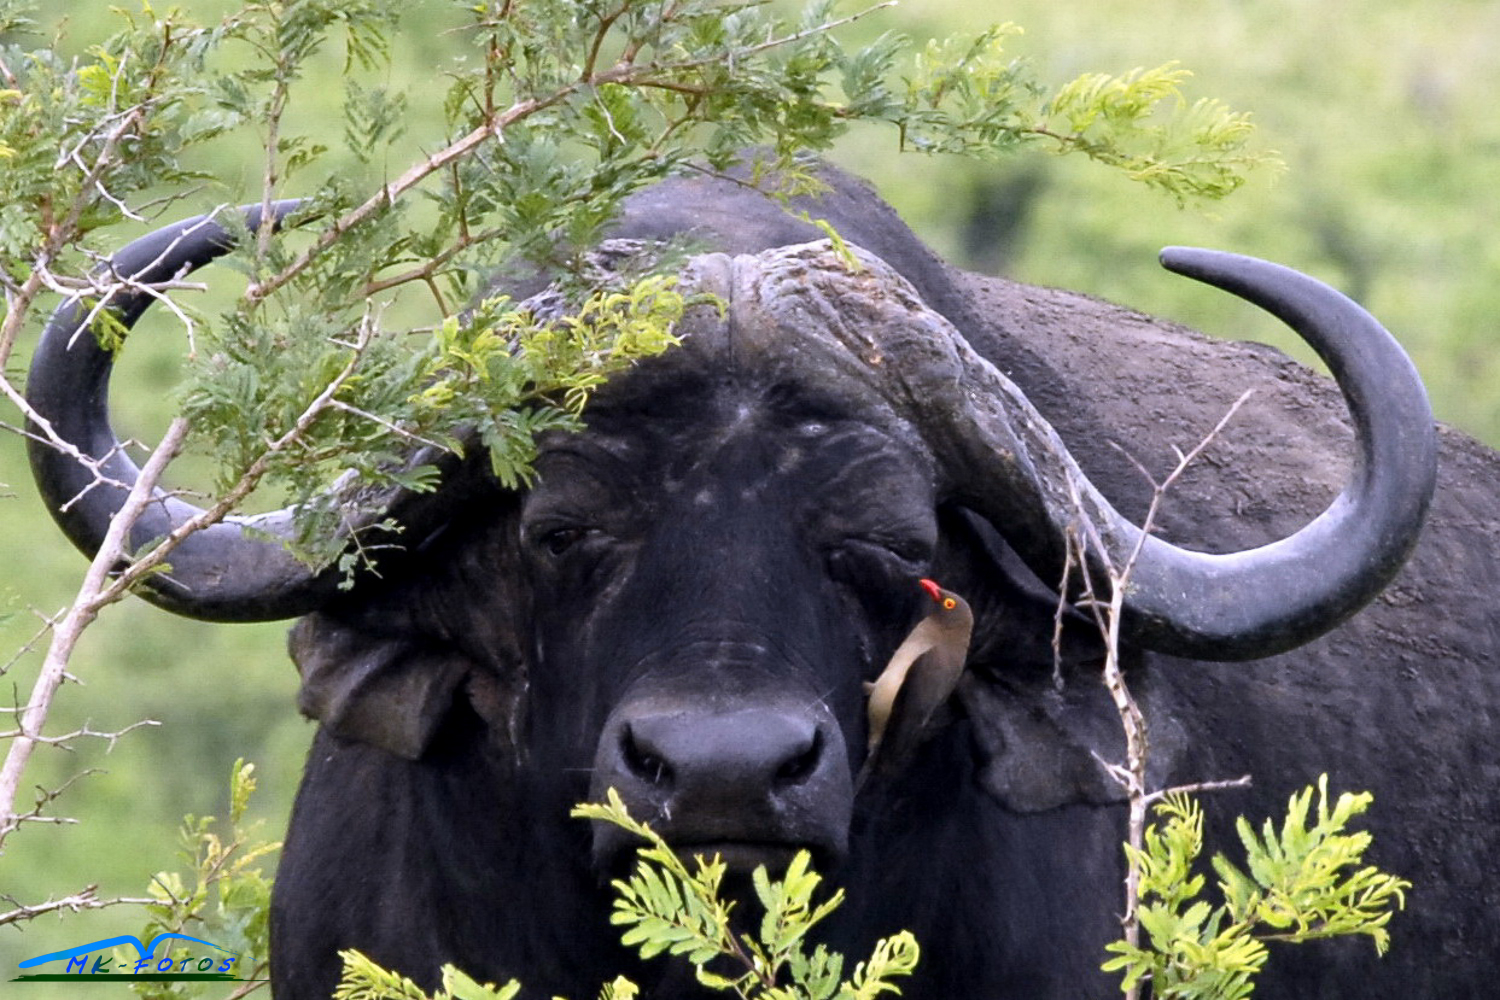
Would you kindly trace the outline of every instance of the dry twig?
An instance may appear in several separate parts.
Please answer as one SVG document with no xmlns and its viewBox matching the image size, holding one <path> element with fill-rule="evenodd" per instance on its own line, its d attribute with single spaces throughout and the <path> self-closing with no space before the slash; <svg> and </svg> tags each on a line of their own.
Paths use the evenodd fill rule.
<svg viewBox="0 0 1500 1000">
<path fill-rule="evenodd" d="M 1136 544 L 1123 566 L 1115 566 L 1094 527 L 1083 514 L 1082 502 L 1075 491 L 1071 499 L 1078 516 L 1077 530 L 1068 532 L 1068 555 L 1061 593 L 1065 596 L 1072 569 L 1077 566 L 1083 582 L 1083 597 L 1076 603 L 1089 609 L 1106 645 L 1102 676 L 1124 730 L 1126 755 L 1124 763 L 1110 762 L 1094 752 L 1098 764 L 1125 790 L 1128 809 L 1127 842 L 1131 848 L 1125 882 L 1125 910 L 1121 918 L 1123 936 L 1130 945 L 1139 946 L 1140 928 L 1138 913 L 1141 875 L 1136 858 L 1143 849 L 1148 809 L 1168 795 L 1247 787 L 1252 779 L 1247 775 L 1229 781 L 1209 781 L 1150 791 L 1147 776 L 1150 748 L 1148 722 L 1129 688 L 1121 663 L 1119 642 L 1124 600 L 1130 576 L 1147 538 L 1152 532 L 1166 494 L 1220 434 L 1252 393 L 1243 393 L 1202 440 L 1186 454 L 1177 449 L 1177 464 L 1159 483 L 1131 454 L 1124 453 L 1152 486 L 1152 497 Z M 1091 546 L 1108 569 L 1107 599 L 1101 598 L 1083 555 Z M 1054 636 L 1055 678 L 1060 679 L 1060 638 L 1064 598 L 1060 598 Z M 1139 985 L 1126 992 L 1126 1000 L 1139 1000 Z"/>
</svg>

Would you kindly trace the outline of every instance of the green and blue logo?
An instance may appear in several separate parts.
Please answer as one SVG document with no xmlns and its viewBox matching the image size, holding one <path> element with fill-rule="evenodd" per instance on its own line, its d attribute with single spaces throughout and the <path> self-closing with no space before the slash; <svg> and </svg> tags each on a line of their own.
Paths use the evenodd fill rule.
<svg viewBox="0 0 1500 1000">
<path fill-rule="evenodd" d="M 24 974 L 13 978 L 13 982 L 112 981 L 243 981 L 233 973 L 238 956 L 207 940 L 171 932 L 159 934 L 146 945 L 135 935 L 121 935 L 30 958 L 19 963 L 19 968 L 25 970 L 56 963 L 67 963 L 61 970 Z M 160 957 L 155 954 L 158 945 L 170 939 L 204 946 L 213 951 L 196 954 L 171 956 L 164 947 Z M 138 958 L 122 957 L 112 949 L 132 945 Z"/>
</svg>

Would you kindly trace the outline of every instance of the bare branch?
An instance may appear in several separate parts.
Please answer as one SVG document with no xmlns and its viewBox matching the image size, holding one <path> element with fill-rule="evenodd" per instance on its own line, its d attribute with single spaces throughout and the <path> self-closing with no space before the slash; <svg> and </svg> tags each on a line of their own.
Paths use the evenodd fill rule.
<svg viewBox="0 0 1500 1000">
<path fill-rule="evenodd" d="M 1105 640 L 1106 652 L 1102 678 L 1120 719 L 1125 738 L 1125 762 L 1112 762 L 1093 752 L 1094 759 L 1125 792 L 1127 804 L 1127 842 L 1130 846 L 1124 889 L 1125 911 L 1121 918 L 1123 938 L 1132 948 L 1140 945 L 1139 915 L 1141 871 L 1137 860 L 1143 849 L 1148 808 L 1168 795 L 1244 787 L 1250 783 L 1250 775 L 1230 781 L 1209 781 L 1153 791 L 1148 790 L 1147 768 L 1150 751 L 1148 722 L 1128 686 L 1120 660 L 1120 631 L 1129 579 L 1147 538 L 1153 531 L 1166 493 L 1224 429 L 1252 393 L 1243 393 L 1209 432 L 1186 454 L 1174 448 L 1177 461 L 1170 473 L 1159 483 L 1133 455 L 1116 445 L 1152 486 L 1152 497 L 1136 543 L 1123 566 L 1115 566 L 1083 508 L 1076 485 L 1070 482 L 1071 499 L 1077 516 L 1076 530 L 1069 530 L 1067 559 L 1060 593 L 1054 637 L 1055 670 L 1060 670 L 1060 633 L 1071 570 L 1076 563 L 1083 579 L 1086 602 Z M 1101 601 L 1091 579 L 1085 553 L 1090 545 L 1099 556 L 1108 573 L 1109 591 L 1107 601 Z M 1139 1000 L 1139 982 L 1125 992 L 1126 1000 Z"/>
<path fill-rule="evenodd" d="M 155 903 L 154 899 L 125 897 L 101 899 L 97 896 L 98 885 L 90 885 L 74 895 L 33 905 L 23 905 L 11 896 L 1 897 L 17 908 L 0 914 L 0 926 L 25 922 L 48 913 L 66 910 L 74 913 L 120 905 L 143 905 Z"/>
<path fill-rule="evenodd" d="M 71 818 L 50 816 L 44 814 L 48 806 L 66 792 L 72 785 L 86 777 L 99 773 L 98 769 L 88 768 L 69 777 L 61 786 L 50 790 L 37 785 L 32 807 L 28 812 L 0 817 L 0 843 L 10 833 L 26 823 L 38 823 L 58 825 L 74 825 L 77 821 Z"/>
<path fill-rule="evenodd" d="M 117 598 L 121 591 L 105 586 L 110 574 L 121 561 L 131 529 L 144 510 L 165 467 L 180 450 L 188 430 L 188 422 L 180 416 L 172 421 L 165 436 L 142 470 L 120 511 L 116 514 L 88 570 L 71 607 L 53 631 L 49 649 L 20 723 L 21 734 L 12 742 L 0 771 L 0 838 L 11 827 L 15 800 L 22 774 L 42 732 L 54 696 L 63 679 L 71 654 L 83 630 L 93 621 L 102 606 Z"/>
<path fill-rule="evenodd" d="M 332 407 L 373 422 L 394 434 L 411 442 L 435 448 L 444 453 L 452 452 L 451 448 L 440 443 L 411 432 L 384 418 L 353 405 L 334 399 L 329 403 Z"/>
<path fill-rule="evenodd" d="M 54 746 L 60 749 L 72 750 L 68 744 L 75 740 L 85 738 L 95 738 L 107 741 L 106 753 L 113 750 L 119 739 L 139 728 L 160 726 L 159 720 L 145 719 L 133 723 L 120 730 L 110 731 L 95 730 L 88 724 L 71 732 L 53 736 L 32 736 L 37 743 Z M 22 729 L 0 732 L 0 740 L 17 738 L 26 734 Z M 4 708 L 3 711 L 8 714 L 22 715 L 31 707 L 18 705 Z"/>
<path fill-rule="evenodd" d="M 1146 804 L 1151 805 L 1173 795 L 1191 795 L 1217 791 L 1248 788 L 1253 784 L 1251 775 L 1247 774 L 1235 779 L 1203 782 L 1180 785 L 1155 791 L 1146 795 Z"/>
</svg>

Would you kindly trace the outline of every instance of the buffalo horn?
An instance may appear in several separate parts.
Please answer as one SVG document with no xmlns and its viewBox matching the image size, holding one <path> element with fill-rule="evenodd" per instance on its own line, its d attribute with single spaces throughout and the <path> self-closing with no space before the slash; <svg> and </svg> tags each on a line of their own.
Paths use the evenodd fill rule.
<svg viewBox="0 0 1500 1000">
<path fill-rule="evenodd" d="M 120 445 L 110 425 L 107 394 L 114 358 L 85 327 L 90 309 L 72 299 L 56 310 L 41 338 L 30 368 L 27 396 L 32 407 L 56 435 L 99 464 L 97 473 L 50 443 L 43 430 L 33 425 L 28 448 L 32 470 L 44 502 L 66 535 L 86 554 L 94 554 L 140 472 Z M 178 614 L 209 621 L 263 621 L 299 616 L 319 606 L 337 588 L 337 571 L 312 572 L 274 539 L 291 536 L 291 508 L 254 516 L 229 518 L 186 537 L 169 555 L 170 571 L 146 577 L 141 594 L 153 603 Z M 176 279 L 229 251 L 234 237 L 209 216 L 200 216 L 163 228 L 129 244 L 110 260 L 109 269 L 126 282 L 104 303 L 128 330 L 154 299 L 135 286 Z M 145 546 L 202 512 L 196 507 L 158 490 L 134 527 L 128 549 Z M 302 203 L 288 199 L 271 204 L 272 217 L 278 225 Z M 258 229 L 263 216 L 259 205 L 239 209 L 250 232 Z"/>
<path fill-rule="evenodd" d="M 1346 487 L 1320 516 L 1289 537 L 1255 548 L 1218 555 L 1188 550 L 1143 533 L 1090 483 L 1053 429 L 1010 380 L 974 351 L 948 321 L 924 305 L 908 284 L 879 259 L 864 254 L 856 269 L 822 243 L 763 254 L 756 279 L 739 283 L 787 335 L 813 336 L 836 341 L 822 348 L 820 382 L 854 381 L 874 390 L 894 412 L 906 415 L 937 458 L 943 495 L 985 516 L 1044 581 L 1061 579 L 1071 533 L 1085 516 L 1097 541 L 1084 552 L 1093 581 L 1107 580 L 1109 566 L 1123 566 L 1141 541 L 1124 599 L 1122 634 L 1137 646 L 1186 657 L 1233 661 L 1270 656 L 1312 640 L 1352 615 L 1392 580 L 1416 542 L 1436 482 L 1436 433 L 1424 387 L 1402 348 L 1368 313 L 1340 293 L 1305 275 L 1264 261 L 1214 251 L 1174 248 L 1163 252 L 1163 266 L 1231 292 L 1276 315 L 1307 341 L 1327 363 L 1350 408 L 1358 449 Z"/>
</svg>

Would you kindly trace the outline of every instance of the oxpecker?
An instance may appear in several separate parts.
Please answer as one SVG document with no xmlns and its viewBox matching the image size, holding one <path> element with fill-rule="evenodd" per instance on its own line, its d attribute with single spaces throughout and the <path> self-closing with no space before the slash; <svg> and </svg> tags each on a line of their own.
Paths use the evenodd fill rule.
<svg viewBox="0 0 1500 1000">
<path fill-rule="evenodd" d="M 869 730 L 868 753 L 855 786 L 861 787 L 873 773 L 894 774 L 928 735 L 929 724 L 954 691 L 965 664 L 973 623 L 971 608 L 962 598 L 927 578 L 918 581 L 935 605 L 902 642 L 876 681 L 867 685 Z"/>
</svg>

